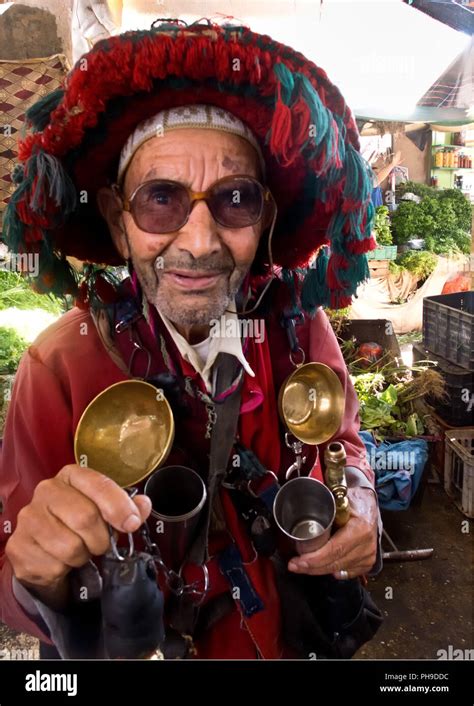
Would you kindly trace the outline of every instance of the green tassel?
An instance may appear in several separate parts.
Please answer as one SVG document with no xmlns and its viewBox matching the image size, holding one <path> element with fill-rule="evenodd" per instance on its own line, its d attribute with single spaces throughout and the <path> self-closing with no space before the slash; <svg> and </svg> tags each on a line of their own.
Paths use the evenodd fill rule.
<svg viewBox="0 0 474 706">
<path fill-rule="evenodd" d="M 64 168 L 59 159 L 41 150 L 40 149 L 31 159 L 38 177 L 33 196 L 30 202 L 31 209 L 35 212 L 41 212 L 43 205 L 41 201 L 47 187 L 48 189 L 48 194 L 60 210 L 63 216 L 69 215 L 75 208 L 77 203 L 76 189 L 69 175 Z"/>
<path fill-rule="evenodd" d="M 53 294 L 59 297 L 69 294 L 73 296 L 77 296 L 79 276 L 71 266 L 65 257 L 58 257 L 52 250 L 50 244 L 47 239 L 43 243 L 39 258 L 40 264 L 40 270 L 37 277 L 31 277 L 30 281 L 35 291 L 47 295 Z"/>
<path fill-rule="evenodd" d="M 330 241 L 331 249 L 334 253 L 346 256 L 346 239 L 343 234 L 343 228 L 345 224 L 347 216 L 338 210 L 333 215 L 327 229 L 327 234 Z"/>
<path fill-rule="evenodd" d="M 37 101 L 27 110 L 25 114 L 27 122 L 31 124 L 34 132 L 43 131 L 49 121 L 51 113 L 58 107 L 64 95 L 64 90 L 61 88 L 57 88 Z"/>
<path fill-rule="evenodd" d="M 296 314 L 300 312 L 300 308 L 298 302 L 298 294 L 296 290 L 295 281 L 295 271 L 291 269 L 282 268 L 281 272 L 282 280 L 286 285 L 290 293 L 292 309 L 291 313 Z"/>
<path fill-rule="evenodd" d="M 281 94 L 282 100 L 285 105 L 289 105 L 290 103 L 295 84 L 295 78 L 292 72 L 288 69 L 286 65 L 282 63 L 277 63 L 273 69 L 279 81 L 281 88 Z"/>
<path fill-rule="evenodd" d="M 24 239 L 24 224 L 19 219 L 16 213 L 16 205 L 10 201 L 7 205 L 4 214 L 2 228 L 2 238 L 11 252 L 19 252 Z"/>
<path fill-rule="evenodd" d="M 16 209 L 17 203 L 22 200 L 26 193 L 30 191 L 34 177 L 29 173 L 17 187 L 11 197 L 6 207 L 3 219 L 2 230 L 2 237 L 11 252 L 21 252 L 24 244 L 24 225 L 18 216 Z"/>
<path fill-rule="evenodd" d="M 331 127 L 331 115 L 328 109 L 324 106 L 316 90 L 312 85 L 308 78 L 302 74 L 297 74 L 300 92 L 302 96 L 307 104 L 311 114 L 311 121 L 315 128 L 315 134 L 313 138 L 315 146 L 312 153 L 307 156 L 312 159 L 320 155 L 322 143 L 326 144 L 326 160 L 322 170 L 325 170 L 328 162 L 332 157 L 334 149 L 334 144 L 335 136 Z"/>
<path fill-rule="evenodd" d="M 343 194 L 344 198 L 365 203 L 368 199 L 372 191 L 372 187 L 373 183 L 370 174 L 370 167 L 361 155 L 352 145 L 348 145 L 346 150 L 345 169 L 345 173 L 346 179 Z"/>
<path fill-rule="evenodd" d="M 322 247 L 319 252 L 313 267 L 309 267 L 303 282 L 301 296 L 301 303 L 303 310 L 312 316 L 319 306 L 329 306 L 330 294 L 327 282 L 327 270 L 329 258 L 326 252 L 326 248 Z"/>
<path fill-rule="evenodd" d="M 351 297 L 355 295 L 357 287 L 370 279 L 370 271 L 366 254 L 361 254 L 357 255 L 351 255 L 348 257 L 350 265 L 344 276 L 346 281 L 348 282 L 348 286 L 343 290 L 343 294 Z"/>
</svg>

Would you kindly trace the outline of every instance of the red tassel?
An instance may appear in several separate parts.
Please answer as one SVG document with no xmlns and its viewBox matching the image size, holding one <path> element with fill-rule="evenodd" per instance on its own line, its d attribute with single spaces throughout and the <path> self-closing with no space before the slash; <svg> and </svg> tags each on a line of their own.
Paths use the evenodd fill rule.
<svg viewBox="0 0 474 706">
<path fill-rule="evenodd" d="M 330 301 L 331 309 L 335 310 L 348 307 L 352 304 L 352 297 L 344 295 L 339 292 L 332 292 L 330 296 Z"/>
<path fill-rule="evenodd" d="M 349 264 L 346 258 L 342 255 L 332 253 L 329 259 L 327 271 L 327 282 L 330 290 L 341 290 L 347 288 L 347 282 L 341 276 L 348 268 Z"/>
<path fill-rule="evenodd" d="M 347 249 L 349 253 L 354 254 L 362 254 L 372 250 L 376 249 L 377 245 L 374 237 L 372 235 L 370 238 L 362 239 L 364 240 L 350 239 L 347 242 Z"/>
<path fill-rule="evenodd" d="M 289 145 L 291 133 L 291 112 L 288 106 L 284 104 L 281 98 L 281 87 L 278 83 L 277 90 L 277 101 L 271 127 L 270 144 L 270 150 L 276 157 L 280 156 L 280 163 L 286 166 L 288 164 L 286 151 Z"/>
<path fill-rule="evenodd" d="M 42 241 L 44 237 L 43 231 L 39 228 L 35 226 L 26 226 L 24 233 L 24 240 L 25 244 L 29 244 Z"/>
<path fill-rule="evenodd" d="M 27 136 L 24 140 L 19 141 L 18 146 L 18 157 L 19 161 L 26 161 L 31 155 L 33 151 L 34 146 L 41 143 L 41 133 L 36 133 Z"/>
</svg>

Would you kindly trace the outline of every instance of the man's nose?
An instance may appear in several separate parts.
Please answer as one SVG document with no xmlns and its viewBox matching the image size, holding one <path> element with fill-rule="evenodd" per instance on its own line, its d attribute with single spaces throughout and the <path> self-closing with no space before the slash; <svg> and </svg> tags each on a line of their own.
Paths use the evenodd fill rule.
<svg viewBox="0 0 474 706">
<path fill-rule="evenodd" d="M 218 225 L 214 219 L 207 204 L 203 199 L 195 203 L 187 222 L 180 230 L 173 243 L 181 250 L 186 250 L 195 258 L 217 253 L 222 250 L 222 245 L 218 230 Z"/>
</svg>

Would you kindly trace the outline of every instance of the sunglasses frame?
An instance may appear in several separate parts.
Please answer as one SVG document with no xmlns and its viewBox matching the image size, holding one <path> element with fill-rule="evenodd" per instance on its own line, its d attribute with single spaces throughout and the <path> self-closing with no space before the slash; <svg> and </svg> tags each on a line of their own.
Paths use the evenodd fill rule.
<svg viewBox="0 0 474 706">
<path fill-rule="evenodd" d="M 144 182 L 137 187 L 128 198 L 124 196 L 118 184 L 113 184 L 112 189 L 115 195 L 121 200 L 123 210 L 130 213 L 137 227 L 146 232 L 153 234 L 164 234 L 180 230 L 188 221 L 195 204 L 199 201 L 206 201 L 212 216 L 217 223 L 223 227 L 231 229 L 237 229 L 254 225 L 263 217 L 266 208 L 276 204 L 269 188 L 260 183 L 257 179 L 248 175 L 238 174 L 236 175 L 229 175 L 217 180 L 211 184 L 207 190 L 203 191 L 195 192 L 186 185 L 174 180 L 168 179 L 155 179 Z M 136 219 L 133 208 L 133 202 L 138 192 L 144 187 L 150 184 L 159 182 L 177 185 L 186 190 L 189 200 L 189 209 L 185 219 L 179 226 L 170 230 L 157 232 L 144 230 L 139 224 Z M 237 179 L 245 179 L 254 182 L 260 189 L 262 196 L 262 206 L 259 213 L 258 218 L 245 226 L 229 226 L 224 224 L 215 217 L 210 204 L 208 200 L 212 191 L 217 184 L 228 181 L 236 180 Z"/>
</svg>

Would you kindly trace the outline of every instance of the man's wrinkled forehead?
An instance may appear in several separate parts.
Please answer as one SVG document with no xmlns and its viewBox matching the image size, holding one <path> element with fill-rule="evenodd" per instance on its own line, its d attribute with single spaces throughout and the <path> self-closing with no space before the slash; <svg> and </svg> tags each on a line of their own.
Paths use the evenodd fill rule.
<svg viewBox="0 0 474 706">
<path fill-rule="evenodd" d="M 262 178 L 258 155 L 250 144 L 238 136 L 210 130 L 202 130 L 198 128 L 169 133 L 161 137 L 152 138 L 141 145 L 131 159 L 123 180 L 123 186 L 128 193 L 141 183 L 154 179 L 173 179 L 193 188 L 193 181 L 211 173 L 216 178 L 231 175 L 245 175 Z"/>
<path fill-rule="evenodd" d="M 196 104 L 197 105 L 181 106 L 163 110 L 139 124 L 128 138 L 122 149 L 119 162 L 117 181 L 120 185 L 133 158 L 143 145 L 150 141 L 178 132 L 178 143 L 183 130 L 189 131 L 198 129 L 204 140 L 208 138 L 208 133 L 239 137 L 237 138 L 253 148 L 259 162 L 262 180 L 265 176 L 265 162 L 258 141 L 250 128 L 234 115 L 216 106 Z"/>
</svg>

